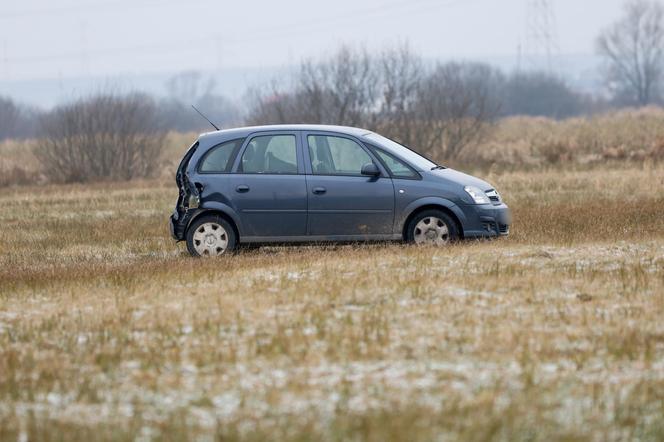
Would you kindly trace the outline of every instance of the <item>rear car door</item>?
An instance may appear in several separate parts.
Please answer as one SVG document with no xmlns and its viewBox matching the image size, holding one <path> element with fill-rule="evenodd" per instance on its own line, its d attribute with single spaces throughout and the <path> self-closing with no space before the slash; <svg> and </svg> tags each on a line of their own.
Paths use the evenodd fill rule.
<svg viewBox="0 0 664 442">
<path fill-rule="evenodd" d="M 307 172 L 308 216 L 308 234 L 312 236 L 344 236 L 361 237 L 384 236 L 393 234 L 394 208 L 394 189 L 392 181 L 372 153 L 352 137 L 340 134 L 324 132 L 303 132 L 303 141 Z M 364 165 L 372 162 L 377 165 L 381 171 L 381 176 L 377 177 L 362 176 L 361 170 Z"/>
<path fill-rule="evenodd" d="M 232 181 L 232 204 L 241 217 L 245 236 L 251 238 L 277 239 L 281 237 L 306 236 L 307 204 L 307 191 L 301 143 L 297 131 L 292 132 L 262 132 L 249 136 L 236 159 Z"/>
</svg>

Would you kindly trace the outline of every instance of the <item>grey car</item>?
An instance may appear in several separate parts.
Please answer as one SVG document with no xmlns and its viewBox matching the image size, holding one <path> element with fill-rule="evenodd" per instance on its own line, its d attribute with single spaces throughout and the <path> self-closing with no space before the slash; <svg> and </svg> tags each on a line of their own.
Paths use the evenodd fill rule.
<svg viewBox="0 0 664 442">
<path fill-rule="evenodd" d="M 409 243 L 443 246 L 460 239 L 501 237 L 509 234 L 511 221 L 510 211 L 495 188 L 485 181 L 436 164 L 406 147 L 368 130 L 346 127 L 310 125 L 281 125 L 228 129 L 201 135 L 185 155 L 178 168 L 176 178 L 179 189 L 178 202 L 170 220 L 171 234 L 176 241 L 186 241 L 188 250 L 194 256 L 215 256 L 231 252 L 241 244 L 378 241 L 405 241 Z"/>
</svg>

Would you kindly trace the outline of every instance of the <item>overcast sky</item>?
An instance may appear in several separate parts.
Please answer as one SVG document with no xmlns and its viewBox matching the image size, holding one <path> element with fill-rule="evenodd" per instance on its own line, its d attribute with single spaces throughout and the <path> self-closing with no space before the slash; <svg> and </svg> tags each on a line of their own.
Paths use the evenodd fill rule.
<svg viewBox="0 0 664 442">
<path fill-rule="evenodd" d="M 236 67 L 266 67 L 291 65 L 306 57 L 326 54 L 342 43 L 361 44 L 371 49 L 408 40 L 413 48 L 426 57 L 448 59 L 499 57 L 517 57 L 517 49 L 526 36 L 526 0 L 283 0 L 273 1 L 239 0 L 234 1 L 216 0 L 1 0 L 0 7 L 0 80 L 24 80 L 33 78 L 95 76 Z M 562 54 L 593 54 L 596 34 L 620 14 L 622 0 L 551 0 L 555 12 L 560 50 Z"/>
</svg>

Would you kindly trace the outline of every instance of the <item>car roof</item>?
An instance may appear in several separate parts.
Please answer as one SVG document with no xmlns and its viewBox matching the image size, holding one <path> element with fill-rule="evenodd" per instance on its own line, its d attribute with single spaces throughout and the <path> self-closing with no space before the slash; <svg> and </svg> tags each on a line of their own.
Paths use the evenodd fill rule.
<svg viewBox="0 0 664 442">
<path fill-rule="evenodd" d="M 328 125 L 296 124 L 291 124 L 287 125 L 269 125 L 242 127 L 204 133 L 199 136 L 199 141 L 211 142 L 213 143 L 217 140 L 228 140 L 234 137 L 245 137 L 251 134 L 260 132 L 281 131 L 310 131 L 331 132 L 359 137 L 369 134 L 371 131 L 365 129 L 352 127 Z"/>
</svg>

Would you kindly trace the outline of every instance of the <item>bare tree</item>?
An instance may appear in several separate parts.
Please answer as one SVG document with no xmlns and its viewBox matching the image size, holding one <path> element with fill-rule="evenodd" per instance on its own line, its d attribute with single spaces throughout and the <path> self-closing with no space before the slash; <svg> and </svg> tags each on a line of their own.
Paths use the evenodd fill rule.
<svg viewBox="0 0 664 442">
<path fill-rule="evenodd" d="M 318 79 L 324 86 L 328 100 L 326 105 L 330 120 L 335 124 L 354 126 L 371 124 L 367 121 L 375 105 L 378 79 L 375 72 L 373 60 L 366 50 L 354 51 L 347 47 L 343 47 L 330 62 L 323 65 Z M 315 76 L 310 78 L 315 81 Z"/>
<path fill-rule="evenodd" d="M 293 80 L 294 86 L 285 89 L 274 83 L 264 91 L 254 91 L 254 106 L 250 113 L 248 120 L 254 123 L 311 123 L 349 125 L 349 126 L 370 125 L 370 119 L 377 100 L 378 80 L 373 60 L 366 50 L 354 50 L 348 47 L 342 47 L 334 56 L 321 62 L 307 61 L 303 62 L 298 73 Z"/>
<path fill-rule="evenodd" d="M 122 96 L 111 94 L 102 94 L 56 108 L 42 119 L 42 138 L 36 154 L 42 165 L 45 174 L 53 181 L 68 182 L 84 182 L 102 179 L 125 180 L 152 175 L 159 163 L 159 155 L 164 135 L 156 119 L 156 107 L 152 99 L 146 96 L 137 94 Z"/>
<path fill-rule="evenodd" d="M 422 152 L 436 159 L 446 160 L 455 159 L 467 145 L 481 138 L 488 123 L 497 116 L 500 106 L 495 89 L 501 74 L 488 65 L 477 63 L 449 63 L 444 65 L 440 65 L 423 81 L 418 94 L 418 110 L 420 127 L 417 145 Z"/>
<path fill-rule="evenodd" d="M 269 85 L 262 87 L 255 87 L 248 90 L 245 100 L 251 103 L 248 115 L 245 123 L 251 125 L 270 124 L 307 123 L 317 123 L 322 120 L 322 116 L 315 116 L 311 117 L 312 109 L 303 109 L 304 99 L 301 98 L 297 90 L 290 91 L 273 80 Z"/>
<path fill-rule="evenodd" d="M 624 17 L 602 32 L 597 41 L 598 52 L 608 60 L 607 79 L 616 95 L 625 94 L 631 97 L 636 104 L 643 106 L 650 104 L 655 100 L 661 83 L 664 60 L 664 8 L 658 1 L 640 0 L 632 0 L 625 4 Z"/>
<path fill-rule="evenodd" d="M 381 96 L 379 120 L 377 124 L 377 129 L 389 137 L 397 139 L 408 145 L 415 145 L 418 137 L 417 111 L 420 87 L 425 74 L 423 63 L 419 56 L 413 53 L 408 44 L 383 51 L 378 61 L 381 87 Z"/>
</svg>

